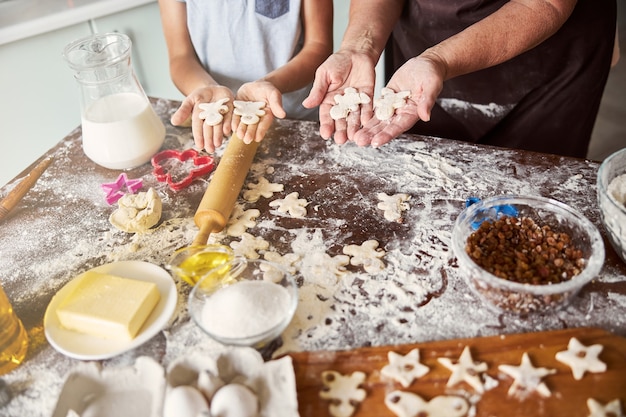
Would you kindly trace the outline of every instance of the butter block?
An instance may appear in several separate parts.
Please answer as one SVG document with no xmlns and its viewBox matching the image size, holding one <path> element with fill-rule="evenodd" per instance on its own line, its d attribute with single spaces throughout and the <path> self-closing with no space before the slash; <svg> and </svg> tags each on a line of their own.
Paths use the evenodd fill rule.
<svg viewBox="0 0 626 417">
<path fill-rule="evenodd" d="M 67 329 L 107 339 L 126 340 L 132 340 L 137 334 L 159 301 L 161 296 L 156 284 L 92 271 L 88 271 L 77 278 L 78 282 L 73 290 L 60 304 L 57 310 L 57 315 L 62 326 Z"/>
</svg>

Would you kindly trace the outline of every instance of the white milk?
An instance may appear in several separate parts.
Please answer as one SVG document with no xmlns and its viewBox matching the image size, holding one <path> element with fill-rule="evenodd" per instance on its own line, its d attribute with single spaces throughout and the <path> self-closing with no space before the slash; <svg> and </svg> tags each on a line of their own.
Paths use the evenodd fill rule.
<svg viewBox="0 0 626 417">
<path fill-rule="evenodd" d="M 112 169 L 126 169 L 135 167 L 145 163 L 160 149 L 165 137 L 165 127 L 147 100 L 138 94 L 130 93 L 117 93 L 100 98 L 86 109 L 82 118 L 83 148 L 86 155 L 94 162 L 104 167 Z"/>
</svg>

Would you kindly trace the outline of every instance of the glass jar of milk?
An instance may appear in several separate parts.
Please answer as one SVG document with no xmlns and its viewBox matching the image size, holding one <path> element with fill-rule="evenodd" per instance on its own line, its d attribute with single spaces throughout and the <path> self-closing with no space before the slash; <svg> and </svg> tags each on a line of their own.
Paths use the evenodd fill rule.
<svg viewBox="0 0 626 417">
<path fill-rule="evenodd" d="M 120 33 L 93 34 L 73 42 L 64 47 L 63 55 L 74 74 L 80 88 L 83 149 L 86 155 L 97 164 L 110 169 L 130 169 L 148 162 L 160 148 L 165 138 L 165 127 L 151 105 L 141 85 L 135 75 L 131 62 L 131 53 L 132 43 L 129 37 Z"/>
</svg>

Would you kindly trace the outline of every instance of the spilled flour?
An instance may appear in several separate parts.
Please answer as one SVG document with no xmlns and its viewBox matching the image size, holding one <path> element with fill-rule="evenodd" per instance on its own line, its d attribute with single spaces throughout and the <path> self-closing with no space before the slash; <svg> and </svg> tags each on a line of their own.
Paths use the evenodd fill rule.
<svg viewBox="0 0 626 417">
<path fill-rule="evenodd" d="M 224 233 L 211 235 L 211 241 L 236 247 L 245 232 L 268 243 L 268 247 L 257 252 L 262 258 L 287 259 L 296 272 L 299 289 L 299 303 L 294 318 L 280 340 L 267 349 L 266 355 L 305 350 L 334 350 L 373 345 L 387 345 L 593 325 L 613 330 L 626 329 L 626 290 L 620 284 L 623 278 L 618 267 L 605 267 L 600 278 L 581 293 L 568 308 L 545 317 L 520 318 L 495 314 L 470 292 L 458 270 L 450 245 L 452 225 L 470 195 L 482 198 L 503 193 L 545 195 L 574 206 L 600 227 L 595 199 L 596 164 L 586 162 L 561 164 L 558 158 L 538 155 L 522 157 L 514 151 L 486 149 L 463 143 L 426 138 L 417 141 L 403 136 L 378 149 L 359 148 L 350 143 L 342 146 L 319 139 L 316 123 L 277 120 L 258 151 L 246 183 L 258 184 L 262 177 L 272 184 L 283 184 L 283 189 L 249 202 L 240 195 L 241 210 L 259 210 L 254 224 L 235 237 Z M 199 180 L 177 193 L 155 179 L 148 164 L 128 172 L 129 178 L 143 178 L 145 190 L 152 186 L 162 199 L 162 219 L 155 227 L 142 234 L 121 233 L 107 221 L 114 207 L 107 205 L 99 185 L 114 180 L 119 173 L 96 167 L 83 156 L 78 129 L 52 151 L 55 161 L 2 226 L 0 252 L 2 283 L 30 332 L 32 343 L 26 363 L 4 377 L 16 397 L 0 412 L 1 416 L 50 416 L 66 375 L 78 362 L 55 351 L 45 342 L 41 322 L 52 295 L 78 274 L 99 265 L 120 260 L 142 260 L 164 267 L 174 250 L 190 245 L 198 231 L 192 217 L 206 188 L 207 178 Z M 150 355 L 165 366 L 195 350 L 219 349 L 219 345 L 203 333 L 188 317 L 186 302 L 190 287 L 178 281 L 179 300 L 176 312 L 164 331 L 139 348 L 103 362 L 104 368 L 132 364 L 137 356 Z M 342 249 L 348 245 L 360 245 L 374 239 L 385 253 L 383 271 L 369 274 L 361 265 L 348 264 Z M 409 195 L 411 203 L 400 221 L 388 221 L 379 206 L 378 193 Z M 305 216 L 294 217 L 273 208 L 269 203 L 293 193 L 307 202 Z M 164 148 L 187 149 L 193 145 L 190 129 L 169 127 Z M 173 110 L 172 103 L 160 99 L 154 106 L 165 121 Z M 13 182 L 0 190 L 1 198 L 17 184 Z M 598 290 L 609 293 L 609 298 L 599 296 Z"/>
</svg>

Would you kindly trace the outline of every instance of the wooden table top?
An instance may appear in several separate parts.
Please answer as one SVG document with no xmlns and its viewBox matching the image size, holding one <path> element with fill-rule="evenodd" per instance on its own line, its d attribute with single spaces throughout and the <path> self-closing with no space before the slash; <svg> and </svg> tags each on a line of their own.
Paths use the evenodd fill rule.
<svg viewBox="0 0 626 417">
<path fill-rule="evenodd" d="M 440 138 L 405 135 L 378 149 L 360 148 L 351 143 L 341 146 L 319 138 L 317 123 L 278 119 L 259 148 L 244 188 L 264 177 L 271 183 L 284 184 L 284 190 L 254 203 L 239 199 L 242 209 L 259 209 L 256 224 L 246 232 L 269 243 L 269 249 L 257 251 L 262 258 L 268 250 L 283 256 L 292 253 L 299 276 L 300 302 L 296 315 L 280 340 L 264 353 L 280 355 L 288 352 L 338 350 L 375 346 L 396 345 L 583 327 L 597 327 L 626 337 L 626 267 L 607 242 L 596 202 L 596 177 L 599 164 L 593 161 L 474 145 Z M 50 416 L 66 375 L 79 361 L 65 356 L 53 349 L 44 337 L 43 317 L 51 297 L 77 274 L 106 263 L 136 259 L 164 267 L 174 250 L 189 245 L 197 231 L 192 218 L 206 188 L 208 176 L 177 192 L 155 179 L 149 163 L 126 172 L 129 178 L 142 178 L 144 191 L 153 186 L 163 200 L 163 215 L 158 225 L 146 233 L 129 235 L 114 228 L 107 219 L 116 206 L 107 205 L 100 184 L 115 181 L 120 173 L 94 165 L 82 152 L 79 127 L 41 157 L 53 156 L 55 161 L 0 226 L 0 280 L 32 338 L 27 358 L 21 366 L 3 377 L 16 395 L 0 414 L 10 416 Z M 466 287 L 450 245 L 452 227 L 468 196 L 482 198 L 505 193 L 539 195 L 556 199 L 583 213 L 605 237 L 606 259 L 599 276 L 579 293 L 567 308 L 548 314 L 524 318 L 496 313 L 487 307 Z M 187 284 L 176 282 L 179 300 L 175 315 L 162 332 L 138 348 L 102 362 L 107 367 L 131 364 L 139 356 L 148 355 L 165 365 L 193 349 L 217 346 L 190 321 L 186 308 Z M 348 245 L 361 243 L 374 239 L 385 252 L 383 273 L 369 274 L 358 264 L 337 275 L 331 261 Z M 168 128 L 164 149 L 187 149 L 193 145 L 190 129 L 170 126 L 168 119 L 179 103 L 155 98 L 152 103 Z M 379 193 L 405 193 L 411 196 L 401 222 L 387 221 L 377 206 Z M 278 211 L 268 203 L 295 192 L 308 202 L 305 218 L 293 218 Z M 212 240 L 226 244 L 239 242 L 239 236 L 215 235 Z M 0 189 L 0 198 L 5 196 L 20 180 L 24 173 Z"/>
</svg>

